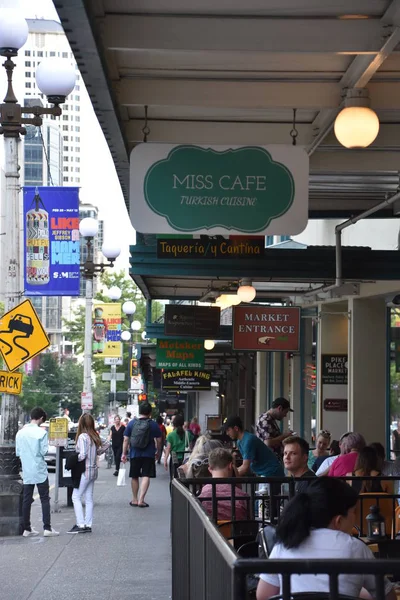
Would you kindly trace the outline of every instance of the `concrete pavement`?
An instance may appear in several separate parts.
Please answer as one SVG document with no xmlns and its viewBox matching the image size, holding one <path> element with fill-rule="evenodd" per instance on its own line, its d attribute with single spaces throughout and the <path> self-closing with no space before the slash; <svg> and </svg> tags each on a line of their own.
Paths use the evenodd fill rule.
<svg viewBox="0 0 400 600">
<path fill-rule="evenodd" d="M 99 471 L 99 477 L 95 484 L 94 497 L 95 504 L 92 534 L 67 535 L 66 533 L 75 523 L 74 510 L 66 507 L 66 488 L 60 490 L 60 513 L 52 514 L 52 526 L 61 533 L 57 538 L 45 538 L 41 535 L 35 538 L 0 538 L 0 600 L 168 600 L 171 596 L 170 502 L 169 489 L 169 477 L 161 465 L 157 465 L 157 478 L 151 482 L 150 489 L 146 498 L 150 508 L 130 508 L 130 479 L 126 487 L 117 487 L 113 471 L 102 462 Z M 40 500 L 35 500 L 32 509 L 32 526 L 42 533 Z"/>
</svg>

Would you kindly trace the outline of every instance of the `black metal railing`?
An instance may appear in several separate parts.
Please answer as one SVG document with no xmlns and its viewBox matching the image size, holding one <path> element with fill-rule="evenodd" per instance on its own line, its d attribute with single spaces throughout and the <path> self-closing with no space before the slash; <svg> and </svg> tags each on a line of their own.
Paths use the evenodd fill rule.
<svg viewBox="0 0 400 600">
<path fill-rule="evenodd" d="M 254 558 L 240 558 L 234 548 L 217 528 L 218 514 L 218 503 L 222 500 L 230 500 L 234 505 L 239 498 L 232 489 L 229 498 L 217 496 L 215 487 L 212 499 L 212 516 L 208 515 L 202 507 L 201 502 L 193 493 L 193 487 L 209 483 L 214 486 L 220 483 L 229 483 L 232 487 L 232 479 L 209 479 L 205 480 L 174 480 L 172 484 L 172 582 L 173 600 L 244 600 L 254 597 L 254 578 L 260 573 L 279 573 L 282 578 L 282 592 L 284 600 L 289 600 L 291 594 L 290 581 L 291 574 L 327 574 L 329 578 L 329 592 L 331 600 L 338 600 L 338 577 L 342 574 L 368 574 L 376 577 L 376 600 L 383 600 L 385 596 L 383 575 L 399 573 L 399 561 L 386 559 L 372 560 L 318 560 L 284 561 Z M 257 501 L 256 488 L 261 483 L 290 483 L 288 495 L 279 494 L 279 498 L 272 499 L 277 505 L 293 493 L 293 482 L 285 478 L 241 478 L 235 480 L 233 485 L 241 484 L 248 490 L 250 510 L 253 502 Z M 250 591 L 249 576 L 253 577 L 253 591 Z M 398 502 L 399 495 L 393 494 L 393 504 Z M 371 500 L 376 500 L 376 494 L 370 493 Z M 264 519 L 259 519 L 261 528 Z M 382 480 L 392 479 L 383 476 Z M 236 509 L 232 508 L 231 517 Z"/>
</svg>

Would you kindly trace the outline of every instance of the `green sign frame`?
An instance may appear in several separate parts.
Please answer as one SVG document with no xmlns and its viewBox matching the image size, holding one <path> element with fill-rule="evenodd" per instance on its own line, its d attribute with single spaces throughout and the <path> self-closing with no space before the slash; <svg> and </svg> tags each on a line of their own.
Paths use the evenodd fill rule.
<svg viewBox="0 0 400 600">
<path fill-rule="evenodd" d="M 161 369 L 204 369 L 204 340 L 197 339 L 169 338 L 167 339 L 161 339 L 157 340 L 156 357 L 156 368 Z"/>
</svg>

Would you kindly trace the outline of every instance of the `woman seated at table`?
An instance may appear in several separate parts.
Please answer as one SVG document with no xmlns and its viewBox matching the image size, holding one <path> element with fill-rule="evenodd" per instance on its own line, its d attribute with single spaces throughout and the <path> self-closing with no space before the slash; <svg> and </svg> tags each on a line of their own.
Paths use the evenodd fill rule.
<svg viewBox="0 0 400 600">
<path fill-rule="evenodd" d="M 218 440 L 212 439 L 205 435 L 202 435 L 197 439 L 192 452 L 187 462 L 178 468 L 178 477 L 182 479 L 185 478 L 189 479 L 198 478 L 211 477 L 208 468 L 208 458 L 210 453 L 213 449 L 222 447 L 222 443 Z"/>
<path fill-rule="evenodd" d="M 350 536 L 355 522 L 355 509 L 358 497 L 357 492 L 341 480 L 323 477 L 311 482 L 305 492 L 297 495 L 288 503 L 283 512 L 277 530 L 277 541 L 270 555 L 270 559 L 299 559 L 303 560 L 318 559 L 373 559 L 374 557 L 370 549 L 360 540 Z M 339 593 L 355 597 L 359 596 L 362 589 L 364 595 L 366 590 L 374 598 L 376 594 L 375 576 L 368 574 L 344 574 L 339 576 Z M 329 576 L 325 574 L 291 575 L 291 593 L 310 592 L 329 592 Z M 277 574 L 261 574 L 257 590 L 257 600 L 268 600 L 272 595 L 282 594 L 282 576 Z M 397 600 L 391 583 L 386 578 L 384 582 L 386 600 Z"/>
<path fill-rule="evenodd" d="M 316 444 L 316 448 L 309 451 L 308 460 L 308 468 L 314 471 L 313 466 L 317 459 L 322 458 L 326 459 L 329 455 L 328 448 L 330 444 L 331 440 L 331 435 L 329 431 L 325 430 L 321 430 L 317 437 Z"/>
<path fill-rule="evenodd" d="M 354 471 L 350 473 L 347 473 L 347 476 L 364 477 L 377 477 L 381 475 L 379 460 L 380 460 L 374 448 L 367 446 L 359 452 Z M 387 481 L 359 480 L 349 480 L 348 483 L 359 493 L 393 493 L 393 484 Z"/>
</svg>

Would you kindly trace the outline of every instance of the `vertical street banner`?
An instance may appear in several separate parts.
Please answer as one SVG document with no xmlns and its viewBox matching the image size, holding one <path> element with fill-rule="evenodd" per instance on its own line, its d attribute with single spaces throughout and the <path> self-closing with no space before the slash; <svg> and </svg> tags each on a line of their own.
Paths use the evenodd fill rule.
<svg viewBox="0 0 400 600">
<path fill-rule="evenodd" d="M 97 358 L 114 357 L 118 357 L 122 356 L 121 328 L 121 304 L 117 303 L 94 303 L 93 314 L 92 341 L 92 347 L 93 357 Z"/>
<path fill-rule="evenodd" d="M 79 187 L 23 187 L 24 234 L 24 283 L 26 296 L 78 296 L 80 285 L 80 250 L 79 227 Z"/>
</svg>

